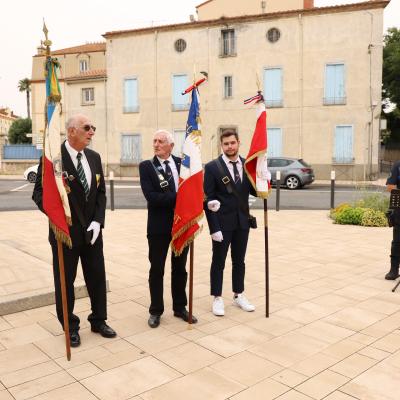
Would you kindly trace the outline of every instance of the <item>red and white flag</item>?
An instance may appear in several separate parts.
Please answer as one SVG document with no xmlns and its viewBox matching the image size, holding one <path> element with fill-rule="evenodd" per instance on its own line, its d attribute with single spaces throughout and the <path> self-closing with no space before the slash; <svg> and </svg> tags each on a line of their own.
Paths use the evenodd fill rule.
<svg viewBox="0 0 400 400">
<path fill-rule="evenodd" d="M 267 160 L 267 151 L 268 145 L 267 141 L 266 118 L 266 109 L 264 101 L 257 102 L 257 120 L 249 151 L 244 165 L 245 171 L 254 188 L 257 192 L 257 196 L 263 198 L 267 198 L 271 187 L 271 175 L 268 169 Z M 258 95 L 251 99 L 255 100 L 263 100 L 262 95 Z"/>
</svg>

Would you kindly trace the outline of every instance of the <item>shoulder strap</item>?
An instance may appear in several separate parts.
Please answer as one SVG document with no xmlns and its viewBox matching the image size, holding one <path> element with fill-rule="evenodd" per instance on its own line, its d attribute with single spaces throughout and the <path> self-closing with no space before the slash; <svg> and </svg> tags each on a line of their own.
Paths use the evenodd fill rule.
<svg viewBox="0 0 400 400">
<path fill-rule="evenodd" d="M 161 189 L 165 192 L 168 191 L 169 191 L 169 184 L 167 180 L 165 179 L 163 175 L 158 169 L 152 160 L 150 160 L 151 163 L 154 169 L 159 180 Z"/>
<path fill-rule="evenodd" d="M 246 206 L 243 201 L 236 189 L 232 184 L 231 179 L 226 175 L 221 162 L 219 158 L 218 157 L 215 161 L 218 167 L 219 171 L 221 175 L 221 180 L 227 189 L 228 193 L 233 193 L 237 198 L 239 202 L 239 204 L 243 212 L 249 216 L 250 216 L 249 209 L 248 205 Z"/>
</svg>

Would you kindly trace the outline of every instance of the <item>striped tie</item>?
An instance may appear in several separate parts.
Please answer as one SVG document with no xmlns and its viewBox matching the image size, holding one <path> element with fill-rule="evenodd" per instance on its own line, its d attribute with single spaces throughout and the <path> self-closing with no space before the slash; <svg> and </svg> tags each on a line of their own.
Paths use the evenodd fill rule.
<svg viewBox="0 0 400 400">
<path fill-rule="evenodd" d="M 90 189 L 89 188 L 81 161 L 82 155 L 82 153 L 78 152 L 77 157 L 78 162 L 77 166 L 77 170 L 79 177 L 80 180 L 83 186 L 85 192 L 86 198 L 88 197 Z"/>
</svg>

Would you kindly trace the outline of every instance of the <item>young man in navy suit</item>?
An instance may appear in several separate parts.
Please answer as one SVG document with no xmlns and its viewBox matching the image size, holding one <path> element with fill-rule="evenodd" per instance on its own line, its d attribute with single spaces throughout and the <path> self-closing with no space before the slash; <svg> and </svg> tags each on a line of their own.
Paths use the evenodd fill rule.
<svg viewBox="0 0 400 400">
<path fill-rule="evenodd" d="M 89 118 L 82 114 L 76 114 L 66 122 L 67 139 L 61 146 L 62 165 L 63 171 L 66 175 L 69 188 L 68 199 L 71 211 L 72 225 L 69 229 L 72 245 L 71 250 L 64 244 L 63 249 L 65 268 L 70 336 L 71 347 L 78 347 L 81 342 L 79 332 L 80 318 L 73 313 L 75 300 L 74 289 L 74 284 L 79 259 L 81 260 L 82 268 L 85 282 L 91 302 L 91 313 L 88 318 L 92 331 L 100 334 L 104 337 L 111 338 L 116 336 L 116 332 L 105 322 L 107 318 L 105 265 L 104 261 L 102 231 L 104 226 L 106 202 L 106 190 L 100 155 L 94 151 L 86 148 L 91 142 L 96 130 Z M 53 231 L 49 228 L 49 240 L 52 250 L 57 315 L 61 324 L 63 324 L 63 314 L 59 273 L 57 243 Z M 42 163 L 41 159 L 32 198 L 43 213 Z M 87 233 L 91 231 L 93 232 L 90 241 Z"/>
<path fill-rule="evenodd" d="M 206 198 L 206 215 L 212 239 L 212 260 L 210 273 L 211 285 L 211 294 L 214 298 L 211 311 L 217 316 L 225 315 L 224 304 L 222 297 L 223 274 L 228 251 L 231 247 L 233 304 L 248 312 L 254 311 L 255 308 L 244 295 L 245 257 L 250 227 L 249 223 L 248 202 L 249 194 L 257 196 L 244 170 L 244 159 L 239 156 L 240 141 L 238 135 L 235 131 L 225 131 L 220 138 L 222 155 L 205 165 L 204 182 L 204 190 Z"/>
<path fill-rule="evenodd" d="M 151 302 L 149 309 L 150 316 L 147 323 L 152 328 L 158 327 L 160 323 L 160 318 L 164 311 L 163 292 L 163 279 L 166 259 L 172 236 L 171 236 L 176 198 L 176 193 L 178 188 L 181 159 L 171 154 L 174 146 L 174 137 L 169 131 L 160 130 L 154 133 L 153 144 L 154 158 L 140 163 L 139 168 L 141 188 L 147 201 L 148 214 L 147 229 L 147 235 L 149 250 L 150 269 L 149 274 L 149 283 Z M 187 273 L 185 268 L 187 258 L 188 246 L 179 257 L 171 253 L 171 286 L 174 316 L 181 318 L 188 323 L 189 314 L 186 308 L 187 302 L 186 291 Z M 192 316 L 192 322 L 196 323 L 197 319 Z"/>
</svg>

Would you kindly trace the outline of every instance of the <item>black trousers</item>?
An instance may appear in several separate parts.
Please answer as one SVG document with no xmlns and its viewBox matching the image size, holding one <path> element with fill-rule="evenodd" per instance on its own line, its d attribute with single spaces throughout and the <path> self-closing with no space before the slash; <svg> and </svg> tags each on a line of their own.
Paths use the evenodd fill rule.
<svg viewBox="0 0 400 400">
<path fill-rule="evenodd" d="M 79 330 L 80 318 L 73 313 L 75 300 L 74 289 L 74 282 L 76 277 L 79 258 L 80 258 L 85 282 L 91 302 L 91 309 L 92 313 L 87 317 L 92 326 L 97 326 L 102 323 L 107 319 L 106 297 L 106 282 L 102 235 L 100 234 L 94 245 L 86 245 L 76 246 L 70 249 L 63 244 L 64 265 L 66 281 L 66 287 L 68 307 L 68 311 L 69 327 L 70 331 Z M 57 241 L 50 240 L 53 256 L 53 272 L 55 288 L 57 318 L 63 326 L 63 315 L 61 291 L 58 258 Z"/>
<path fill-rule="evenodd" d="M 149 308 L 149 313 L 153 315 L 162 315 L 164 311 L 163 290 L 163 282 L 166 259 L 171 239 L 171 235 L 148 235 L 150 269 L 149 274 L 149 284 L 151 300 L 151 304 Z M 181 255 L 177 257 L 171 252 L 171 287 L 174 311 L 181 311 L 187 306 L 186 287 L 187 280 L 186 263 L 188 251 L 187 246 Z"/>
<path fill-rule="evenodd" d="M 390 254 L 391 262 L 391 268 L 393 269 L 397 269 L 399 268 L 400 260 L 400 225 L 394 225 L 393 228 L 393 239 L 391 245 L 391 256 Z"/>
<path fill-rule="evenodd" d="M 223 284 L 223 274 L 229 246 L 231 247 L 232 271 L 232 291 L 235 293 L 242 293 L 244 290 L 245 264 L 245 257 L 249 233 L 249 229 L 246 230 L 239 229 L 232 231 L 222 231 L 223 237 L 223 242 L 212 241 L 212 260 L 210 273 L 211 287 L 211 295 L 216 296 L 221 296 Z"/>
</svg>

